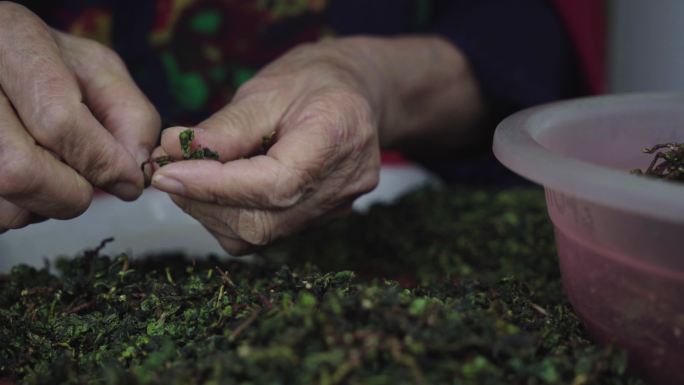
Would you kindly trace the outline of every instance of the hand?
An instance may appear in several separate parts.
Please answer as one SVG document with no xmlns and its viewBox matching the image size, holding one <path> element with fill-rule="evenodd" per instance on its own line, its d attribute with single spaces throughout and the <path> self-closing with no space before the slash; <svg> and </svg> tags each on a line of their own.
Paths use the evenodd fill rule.
<svg viewBox="0 0 684 385">
<path fill-rule="evenodd" d="M 195 128 L 195 145 L 209 148 L 219 153 L 220 161 L 192 160 L 173 163 L 155 170 L 152 185 L 169 193 L 176 204 L 204 225 L 228 252 L 238 255 L 297 231 L 328 216 L 349 210 L 356 197 L 373 189 L 378 181 L 379 169 L 378 118 L 366 89 L 351 67 L 347 67 L 342 56 L 329 50 L 326 46 L 311 45 L 295 49 L 270 65 L 239 89 L 231 103 Z M 182 154 L 178 138 L 181 127 L 165 129 L 162 138 L 162 145 L 153 155 L 182 159 Z M 273 132 L 275 141 L 265 154 L 252 156 L 262 145 L 262 139 Z"/>
<path fill-rule="evenodd" d="M 0 231 L 21 227 L 44 217 L 66 219 L 82 213 L 90 204 L 94 186 L 105 190 L 125 200 L 133 200 L 141 194 L 144 182 L 140 164 L 148 158 L 159 134 L 160 120 L 157 112 L 133 82 L 121 60 L 114 52 L 95 42 L 67 35 L 51 29 L 25 7 L 9 2 L 0 2 L 0 181 Z"/>
</svg>

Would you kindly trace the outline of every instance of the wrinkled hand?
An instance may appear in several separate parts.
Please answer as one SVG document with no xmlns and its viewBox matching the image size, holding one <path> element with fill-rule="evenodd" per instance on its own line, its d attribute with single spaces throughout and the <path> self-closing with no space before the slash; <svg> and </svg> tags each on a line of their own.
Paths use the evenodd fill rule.
<svg viewBox="0 0 684 385">
<path fill-rule="evenodd" d="M 231 103 L 205 121 L 197 125 L 195 145 L 211 148 L 219 153 L 220 162 L 208 160 L 190 160 L 174 163 L 157 169 L 152 180 L 153 186 L 169 193 L 176 204 L 204 225 L 229 253 L 243 254 L 255 246 L 268 244 L 276 239 L 293 233 L 326 217 L 349 209 L 354 199 L 377 186 L 379 170 L 379 154 L 377 119 L 363 85 L 337 58 L 314 45 L 295 49 L 267 67 L 239 89 Z M 166 129 L 162 136 L 162 145 L 153 155 L 182 159 L 178 137 L 182 127 Z M 265 154 L 253 156 L 261 148 L 263 138 L 275 130 L 274 142 Z"/>
<path fill-rule="evenodd" d="M 135 199 L 142 191 L 144 182 L 140 165 L 149 155 L 158 137 L 160 122 L 157 112 L 135 85 L 122 62 L 114 52 L 95 42 L 67 35 L 51 29 L 26 8 L 10 2 L 0 2 L 0 231 L 21 227 L 42 218 L 70 218 L 83 212 L 90 205 L 94 185 L 126 200 Z"/>
</svg>

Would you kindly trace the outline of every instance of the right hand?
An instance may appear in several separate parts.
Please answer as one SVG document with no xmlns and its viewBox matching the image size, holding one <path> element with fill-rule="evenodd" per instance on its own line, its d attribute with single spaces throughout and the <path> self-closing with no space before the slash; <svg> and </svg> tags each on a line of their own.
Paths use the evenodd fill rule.
<svg viewBox="0 0 684 385">
<path fill-rule="evenodd" d="M 144 178 L 139 165 L 147 159 L 158 138 L 160 127 L 160 116 L 133 81 L 120 58 L 110 49 L 96 42 L 68 35 L 52 29 L 25 7 L 9 2 L 0 2 L 0 232 L 21 227 L 44 218 L 65 219 L 80 215 L 90 204 L 95 186 L 126 200 L 134 200 L 143 192 Z"/>
</svg>

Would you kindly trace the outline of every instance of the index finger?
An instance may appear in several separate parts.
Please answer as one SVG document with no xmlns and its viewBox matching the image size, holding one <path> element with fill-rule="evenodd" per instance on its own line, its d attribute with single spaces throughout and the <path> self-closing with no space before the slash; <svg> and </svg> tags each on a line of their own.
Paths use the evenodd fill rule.
<svg viewBox="0 0 684 385">
<path fill-rule="evenodd" d="M 152 185 L 165 192 L 200 201 L 230 206 L 261 208 L 285 208 L 293 206 L 299 202 L 307 192 L 312 180 L 305 172 L 289 168 L 274 158 L 262 155 L 247 159 L 241 159 L 222 164 L 214 161 L 200 160 L 189 160 L 172 163 L 157 170 L 152 179 Z"/>
<path fill-rule="evenodd" d="M 31 212 L 47 217 L 63 219 L 70 218 L 83 212 L 90 203 L 93 192 L 91 185 L 80 175 L 72 169 L 59 161 L 44 149 L 37 146 L 15 115 L 11 105 L 0 88 L 0 158 L 0 196 L 20 207 Z"/>
<path fill-rule="evenodd" d="M 97 42 L 55 31 L 55 40 L 64 53 L 65 62 L 73 71 L 82 90 L 84 99 L 92 113 L 114 138 L 134 156 L 138 165 L 148 159 L 153 148 L 158 140 L 161 126 L 159 114 L 131 77 L 124 63 L 114 51 Z"/>
</svg>

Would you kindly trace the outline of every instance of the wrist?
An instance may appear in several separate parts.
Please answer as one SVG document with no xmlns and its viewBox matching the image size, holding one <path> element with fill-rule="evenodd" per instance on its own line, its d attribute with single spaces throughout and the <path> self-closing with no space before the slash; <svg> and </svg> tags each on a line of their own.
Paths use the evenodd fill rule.
<svg viewBox="0 0 684 385">
<path fill-rule="evenodd" d="M 369 103 L 376 118 L 379 139 L 382 147 L 409 147 L 416 143 L 423 142 L 451 148 L 467 145 L 477 134 L 475 127 L 483 112 L 484 104 L 477 82 L 463 53 L 448 41 L 438 36 L 407 36 L 395 38 L 381 38 L 358 36 L 325 41 L 316 44 L 317 48 L 339 67 L 345 70 Z"/>
</svg>

